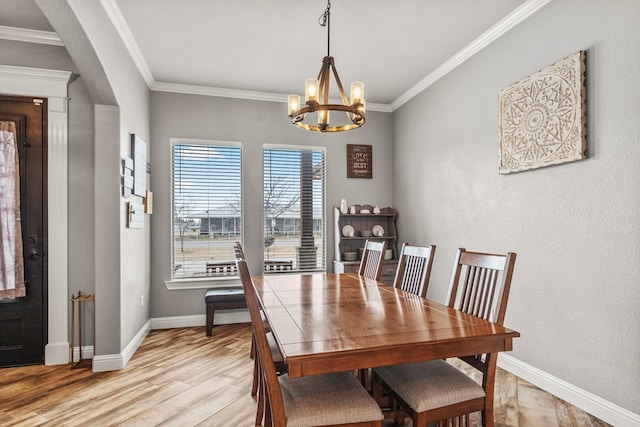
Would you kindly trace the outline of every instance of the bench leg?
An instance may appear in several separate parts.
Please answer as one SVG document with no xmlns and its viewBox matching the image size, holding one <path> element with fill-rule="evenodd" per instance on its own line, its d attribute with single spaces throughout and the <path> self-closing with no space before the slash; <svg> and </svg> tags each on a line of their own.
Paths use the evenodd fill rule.
<svg viewBox="0 0 640 427">
<path fill-rule="evenodd" d="M 213 323 L 214 319 L 215 309 L 214 303 L 207 303 L 206 306 L 206 336 L 212 336 Z"/>
</svg>

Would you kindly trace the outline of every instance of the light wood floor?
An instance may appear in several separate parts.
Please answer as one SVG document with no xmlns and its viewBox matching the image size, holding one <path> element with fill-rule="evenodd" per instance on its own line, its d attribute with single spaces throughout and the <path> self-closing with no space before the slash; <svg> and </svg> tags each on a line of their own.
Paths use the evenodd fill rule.
<svg viewBox="0 0 640 427">
<path fill-rule="evenodd" d="M 0 425 L 5 426 L 214 426 L 253 426 L 256 404 L 249 394 L 253 366 L 249 354 L 251 330 L 248 324 L 216 326 L 213 337 L 206 337 L 204 327 L 152 331 L 124 369 L 120 371 L 93 374 L 89 368 L 71 369 L 67 366 L 37 366 L 0 369 Z M 502 370 L 497 380 L 496 395 L 496 426 L 537 426 L 554 427 L 587 426 L 602 427 L 606 424 Z"/>
</svg>

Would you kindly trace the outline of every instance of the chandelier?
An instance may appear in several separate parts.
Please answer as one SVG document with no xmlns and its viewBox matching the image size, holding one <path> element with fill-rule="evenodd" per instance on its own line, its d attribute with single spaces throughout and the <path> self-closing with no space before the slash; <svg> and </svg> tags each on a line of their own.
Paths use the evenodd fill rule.
<svg viewBox="0 0 640 427">
<path fill-rule="evenodd" d="M 292 119 L 292 123 L 300 128 L 312 131 L 329 132 L 337 132 L 349 130 L 361 127 L 365 122 L 365 111 L 364 84 L 359 81 L 351 83 L 350 90 L 350 101 L 348 101 L 334 63 L 334 59 L 330 54 L 330 0 L 328 1 L 326 10 L 319 19 L 320 26 L 327 26 L 327 55 L 323 59 L 321 68 L 317 78 L 305 79 L 305 106 L 300 105 L 300 95 L 288 95 L 288 116 Z M 342 104 L 329 104 L 330 77 L 332 73 L 338 89 Z M 346 124 L 331 126 L 330 121 L 330 111 L 345 112 L 347 119 Z M 317 125 L 304 122 L 309 113 L 317 113 Z"/>
</svg>

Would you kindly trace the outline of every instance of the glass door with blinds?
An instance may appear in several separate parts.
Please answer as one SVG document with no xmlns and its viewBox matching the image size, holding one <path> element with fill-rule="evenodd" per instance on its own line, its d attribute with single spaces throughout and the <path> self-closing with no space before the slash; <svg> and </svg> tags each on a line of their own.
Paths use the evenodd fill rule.
<svg viewBox="0 0 640 427">
<path fill-rule="evenodd" d="M 294 271 L 326 271 L 325 188 L 325 165 L 326 153 L 324 148 L 298 148 L 275 146 L 265 146 L 263 151 L 264 201 L 264 274 Z"/>
<path fill-rule="evenodd" d="M 242 241 L 242 148 L 240 143 L 214 141 L 184 140 L 172 140 L 172 253 L 172 279 L 182 279 L 202 277 L 215 278 L 224 278 L 237 275 L 233 246 L 236 241 Z"/>
</svg>

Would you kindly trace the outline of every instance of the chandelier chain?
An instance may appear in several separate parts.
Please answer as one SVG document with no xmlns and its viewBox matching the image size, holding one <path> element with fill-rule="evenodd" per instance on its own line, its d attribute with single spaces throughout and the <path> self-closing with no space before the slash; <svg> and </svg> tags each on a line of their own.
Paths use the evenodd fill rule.
<svg viewBox="0 0 640 427">
<path fill-rule="evenodd" d="M 327 6 L 323 14 L 319 17 L 318 21 L 319 25 L 323 27 L 327 26 L 327 56 L 330 56 L 330 13 L 331 5 L 330 0 L 327 1 Z"/>
</svg>

